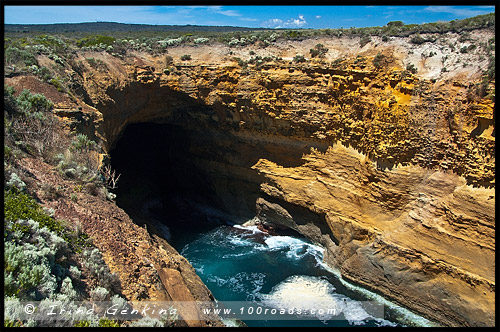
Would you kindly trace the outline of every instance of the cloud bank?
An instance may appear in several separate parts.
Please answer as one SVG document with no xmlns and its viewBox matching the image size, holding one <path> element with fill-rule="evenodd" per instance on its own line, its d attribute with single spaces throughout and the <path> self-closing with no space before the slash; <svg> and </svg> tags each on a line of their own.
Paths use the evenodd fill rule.
<svg viewBox="0 0 500 332">
<path fill-rule="evenodd" d="M 307 24 L 307 22 L 302 14 L 298 14 L 298 18 L 292 18 L 285 21 L 282 20 L 277 18 L 267 20 L 261 23 L 262 27 L 271 28 L 298 28 L 302 27 Z"/>
</svg>

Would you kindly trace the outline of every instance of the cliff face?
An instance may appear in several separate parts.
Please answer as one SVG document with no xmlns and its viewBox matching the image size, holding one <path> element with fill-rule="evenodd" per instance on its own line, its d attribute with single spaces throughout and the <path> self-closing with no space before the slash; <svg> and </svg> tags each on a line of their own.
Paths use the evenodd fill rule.
<svg viewBox="0 0 500 332">
<path fill-rule="evenodd" d="M 35 181 L 60 187 L 61 196 L 57 200 L 43 199 L 43 205 L 54 209 L 56 218 L 72 223 L 79 223 L 81 229 L 91 237 L 94 244 L 103 253 L 103 257 L 111 272 L 119 276 L 122 295 L 134 305 L 144 301 L 197 301 L 206 302 L 214 300 L 213 296 L 197 275 L 190 263 L 184 258 L 166 241 L 154 233 L 139 225 L 141 220 L 132 221 L 128 215 L 113 203 L 104 200 L 100 197 L 84 192 L 74 193 L 74 183 L 64 178 L 51 166 L 39 160 L 31 158 L 25 158 L 19 161 L 24 170 L 31 173 Z M 179 320 L 175 322 L 175 326 L 182 327 L 224 326 L 218 317 L 213 316 L 208 320 L 193 320 L 194 315 L 201 317 L 201 313 L 187 310 L 179 310 Z M 70 199 L 70 193 L 74 194 L 75 199 Z"/>
<path fill-rule="evenodd" d="M 374 290 L 432 319 L 449 326 L 492 326 L 495 318 L 494 300 L 495 160 L 494 102 L 472 93 L 487 63 L 478 61 L 480 67 L 455 66 L 447 72 L 440 70 L 445 62 L 417 55 L 428 53 L 434 46 L 414 46 L 403 40 L 384 46 L 371 43 L 363 48 L 349 46 L 349 39 L 321 41 L 331 49 L 331 59 L 301 63 L 282 61 L 242 66 L 229 57 L 215 58 L 226 51 L 207 46 L 174 49 L 172 53 L 196 53 L 193 61 L 166 66 L 163 59 L 136 53 L 135 57 L 121 60 L 105 53 L 78 54 L 80 61 L 91 55 L 102 60 L 105 70 L 84 65 L 74 79 L 84 93 L 81 112 L 75 112 L 70 102 L 58 103 L 60 115 L 73 127 L 88 131 L 103 142 L 107 151 L 112 151 L 128 123 L 155 122 L 179 126 L 189 138 L 190 160 L 206 178 L 207 185 L 227 212 L 248 218 L 257 214 L 264 224 L 294 229 L 327 248 L 326 263 L 340 270 L 343 276 Z M 257 51 L 288 56 L 287 52 L 310 49 L 317 41 L 305 41 Z M 419 71 L 414 74 L 404 68 L 410 62 L 416 63 Z M 384 55 L 382 65 L 374 62 L 376 54 Z M 452 58 L 458 52 L 447 51 L 446 56 Z"/>
</svg>

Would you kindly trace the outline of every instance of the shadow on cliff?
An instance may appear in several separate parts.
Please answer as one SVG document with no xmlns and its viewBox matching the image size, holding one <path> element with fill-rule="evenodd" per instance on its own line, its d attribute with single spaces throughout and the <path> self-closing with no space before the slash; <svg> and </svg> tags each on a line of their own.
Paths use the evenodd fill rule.
<svg viewBox="0 0 500 332">
<path fill-rule="evenodd" d="M 260 185 L 265 179 L 251 168 L 260 158 L 266 158 L 286 167 L 301 166 L 303 154 L 309 153 L 311 146 L 306 142 L 283 138 L 255 137 L 203 126 L 191 126 L 187 129 L 177 125 L 148 122 L 129 124 L 110 153 L 112 167 L 121 175 L 116 190 L 117 202 L 138 224 L 146 224 L 149 231 L 167 238 L 171 236 L 173 246 L 179 247 L 176 243 L 180 234 L 185 237 L 187 233 L 196 233 L 222 223 L 242 223 L 256 216 L 256 199 L 261 196 Z"/>
</svg>

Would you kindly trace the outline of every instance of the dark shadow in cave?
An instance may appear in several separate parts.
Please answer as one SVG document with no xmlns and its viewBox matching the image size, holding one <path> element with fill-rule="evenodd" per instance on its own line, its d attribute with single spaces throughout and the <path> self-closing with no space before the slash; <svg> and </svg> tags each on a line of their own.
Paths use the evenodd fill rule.
<svg viewBox="0 0 500 332">
<path fill-rule="evenodd" d="M 285 167 L 300 165 L 302 155 L 309 152 L 311 144 L 283 137 L 267 141 L 255 138 L 235 135 L 223 130 L 191 125 L 182 126 L 162 123 L 134 123 L 127 126 L 110 154 L 112 167 L 121 176 L 115 191 L 117 205 L 124 209 L 137 224 L 146 226 L 148 231 L 164 237 L 176 248 L 180 248 L 201 232 L 207 231 L 223 223 L 240 223 L 255 217 L 255 203 L 260 194 L 260 184 L 264 181 L 263 177 L 250 168 L 261 158 L 265 158 Z"/>
<path fill-rule="evenodd" d="M 206 206 L 217 207 L 218 204 L 205 176 L 194 164 L 194 160 L 190 153 L 190 139 L 187 133 L 181 127 L 167 124 L 147 123 L 129 124 L 114 149 L 110 153 L 112 167 L 121 175 L 117 187 L 114 191 L 117 195 L 116 203 L 126 211 L 137 224 L 146 226 L 148 230 L 170 240 L 170 235 L 173 241 L 188 228 L 194 227 L 196 216 L 203 220 L 202 212 L 193 208 L 197 206 Z M 205 226 L 204 220 L 195 226 L 201 228 Z M 161 226 L 166 225 L 168 230 Z"/>
</svg>

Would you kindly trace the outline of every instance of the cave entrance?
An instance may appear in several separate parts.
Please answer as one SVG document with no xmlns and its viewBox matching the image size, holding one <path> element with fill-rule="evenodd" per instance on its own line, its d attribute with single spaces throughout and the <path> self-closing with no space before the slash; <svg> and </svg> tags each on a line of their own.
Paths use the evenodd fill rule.
<svg viewBox="0 0 500 332">
<path fill-rule="evenodd" d="M 207 179 L 207 174 L 196 163 L 197 159 L 191 152 L 194 143 L 191 133 L 176 125 L 152 123 L 134 123 L 127 126 L 114 148 L 110 153 L 112 167 L 120 176 L 117 187 L 113 192 L 117 195 L 116 203 L 127 212 L 136 223 L 165 238 L 176 248 L 176 241 L 187 241 L 185 237 L 195 226 L 196 232 L 208 230 L 222 222 L 222 211 L 215 192 Z M 208 207 L 213 211 L 207 212 Z"/>
<path fill-rule="evenodd" d="M 251 135 L 247 133 L 226 130 L 193 122 L 182 125 L 162 123 L 145 122 L 128 124 L 110 154 L 112 167 L 120 176 L 117 187 L 114 191 L 117 205 L 124 209 L 137 224 L 146 226 L 149 232 L 155 233 L 167 239 L 174 247 L 179 248 L 190 240 L 189 236 L 199 234 L 225 223 L 242 223 L 256 217 L 256 202 L 259 197 L 265 197 L 259 186 L 266 180 L 252 168 L 262 157 L 285 167 L 292 167 L 302 164 L 302 155 L 310 151 L 311 145 L 326 151 L 326 146 L 308 141 L 301 141 L 283 137 Z"/>
</svg>

